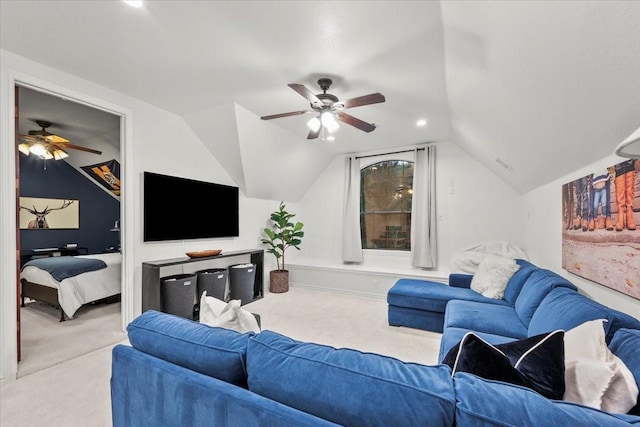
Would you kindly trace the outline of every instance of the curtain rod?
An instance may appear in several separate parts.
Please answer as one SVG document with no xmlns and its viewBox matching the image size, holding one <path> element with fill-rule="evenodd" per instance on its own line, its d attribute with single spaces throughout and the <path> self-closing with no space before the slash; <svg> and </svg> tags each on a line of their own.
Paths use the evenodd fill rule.
<svg viewBox="0 0 640 427">
<path fill-rule="evenodd" d="M 426 149 L 424 148 L 417 148 L 415 149 L 411 149 L 399 151 L 384 153 L 368 155 L 360 156 L 356 156 L 355 159 L 359 159 L 373 157 L 389 155 L 417 151 L 423 151 Z"/>
</svg>

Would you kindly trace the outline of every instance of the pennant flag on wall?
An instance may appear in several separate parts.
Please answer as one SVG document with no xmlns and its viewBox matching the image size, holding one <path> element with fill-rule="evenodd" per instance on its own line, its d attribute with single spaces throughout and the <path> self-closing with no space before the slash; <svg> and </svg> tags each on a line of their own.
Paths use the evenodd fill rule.
<svg viewBox="0 0 640 427">
<path fill-rule="evenodd" d="M 120 167 L 119 162 L 114 159 L 93 165 L 86 166 L 82 166 L 82 169 L 90 176 L 99 183 L 110 191 L 116 196 L 120 196 Z"/>
</svg>

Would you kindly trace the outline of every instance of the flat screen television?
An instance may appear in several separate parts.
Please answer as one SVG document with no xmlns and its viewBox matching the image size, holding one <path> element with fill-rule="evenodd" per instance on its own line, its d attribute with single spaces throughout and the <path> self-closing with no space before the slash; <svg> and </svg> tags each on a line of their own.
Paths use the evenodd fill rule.
<svg viewBox="0 0 640 427">
<path fill-rule="evenodd" d="M 239 196 L 238 187 L 224 185 L 148 172 L 144 172 L 143 203 L 143 238 L 144 242 L 176 240 L 235 237 L 239 236 Z"/>
</svg>

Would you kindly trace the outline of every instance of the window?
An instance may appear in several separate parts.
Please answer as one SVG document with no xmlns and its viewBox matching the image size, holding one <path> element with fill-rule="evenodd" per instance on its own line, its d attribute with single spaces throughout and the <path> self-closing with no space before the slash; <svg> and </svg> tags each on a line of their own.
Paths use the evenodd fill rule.
<svg viewBox="0 0 640 427">
<path fill-rule="evenodd" d="M 413 173 L 413 162 L 402 160 L 387 160 L 373 164 L 361 169 L 360 223 L 363 249 L 382 249 L 387 250 L 410 251 L 411 217 Z"/>
</svg>

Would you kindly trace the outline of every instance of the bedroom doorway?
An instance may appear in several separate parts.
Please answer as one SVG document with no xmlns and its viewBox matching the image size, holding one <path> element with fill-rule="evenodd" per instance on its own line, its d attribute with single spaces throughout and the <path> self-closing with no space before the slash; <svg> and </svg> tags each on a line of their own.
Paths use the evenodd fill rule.
<svg viewBox="0 0 640 427">
<path fill-rule="evenodd" d="M 16 115 L 15 132 L 21 144 L 16 152 L 16 243 L 18 268 L 29 259 L 47 255 L 59 256 L 68 253 L 52 249 L 65 249 L 77 247 L 77 254 L 106 254 L 112 258 L 120 254 L 120 230 L 123 207 L 120 200 L 119 183 L 106 173 L 113 173 L 117 164 L 117 180 L 121 177 L 120 165 L 122 117 L 112 113 L 42 90 L 16 84 Z M 125 339 L 126 335 L 122 330 L 121 303 L 110 296 L 109 301 L 85 302 L 73 314 L 73 319 L 59 322 L 61 308 L 55 308 L 49 303 L 33 299 L 23 308 L 18 298 L 17 335 L 18 357 L 17 378 Z M 43 212 L 29 205 L 22 209 L 21 200 L 29 196 L 47 200 L 72 199 L 81 205 L 77 228 L 36 229 L 20 223 L 20 213 L 26 211 Z M 68 139 L 70 144 L 51 145 L 46 148 L 52 156 L 34 155 L 30 147 L 38 142 L 28 138 L 42 136 L 49 133 Z M 123 278 L 123 269 L 121 261 L 118 265 L 117 279 Z M 68 157 L 59 160 L 59 149 Z M 43 127 L 43 121 L 51 124 Z M 20 296 L 20 282 L 17 291 Z"/>
</svg>

